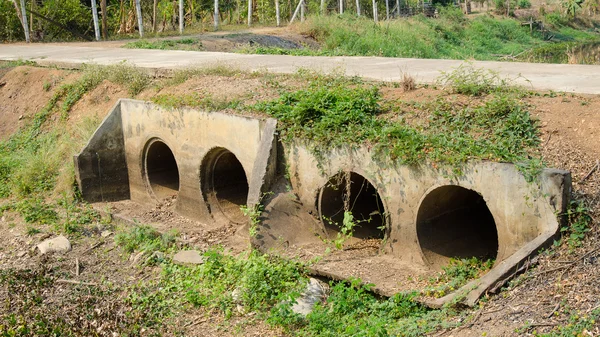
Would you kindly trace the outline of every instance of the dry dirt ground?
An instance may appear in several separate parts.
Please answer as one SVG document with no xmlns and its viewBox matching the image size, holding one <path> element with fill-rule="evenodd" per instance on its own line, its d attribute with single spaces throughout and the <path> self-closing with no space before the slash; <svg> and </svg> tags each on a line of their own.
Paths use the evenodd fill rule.
<svg viewBox="0 0 600 337">
<path fill-rule="evenodd" d="M 300 35 L 291 28 L 285 27 L 280 28 L 268 27 L 247 29 L 235 31 L 220 31 L 214 32 L 192 33 L 181 36 L 180 35 L 156 38 L 148 38 L 147 41 L 153 42 L 157 41 L 168 40 L 193 39 L 198 41 L 188 46 L 191 50 L 216 52 L 233 52 L 245 47 L 275 47 L 285 49 L 294 49 L 306 47 L 318 49 L 319 45 L 314 39 Z M 132 40 L 127 40 L 105 41 L 95 42 L 93 46 L 104 47 L 122 47 L 132 41 L 137 41 L 137 39 Z M 59 45 L 90 46 L 89 42 L 66 42 L 62 43 L 53 43 L 53 45 Z"/>
<path fill-rule="evenodd" d="M 541 93 L 525 100 L 531 105 L 531 113 L 540 120 L 542 133 L 542 153 L 549 166 L 572 171 L 574 193 L 587 199 L 595 221 L 591 231 L 580 248 L 571 251 L 561 248 L 542 254 L 534 265 L 501 293 L 484 298 L 480 307 L 472 309 L 472 314 L 461 328 L 435 332 L 434 336 L 514 336 L 547 331 L 558 325 L 566 325 L 569 318 L 575 311 L 583 315 L 600 306 L 600 267 L 600 233 L 598 229 L 600 189 L 600 168 L 592 172 L 600 156 L 600 96 L 553 93 Z M 104 225 L 100 223 L 86 235 L 70 237 L 74 248 L 69 254 L 40 257 L 31 249 L 49 235 L 50 227 L 32 236 L 26 234 L 27 226 L 17 213 L 6 212 L 0 220 L 0 268 L 56 268 L 64 274 L 64 278 L 93 282 L 104 279 L 123 286 L 158 276 L 157 267 L 140 266 L 133 257 L 115 246 L 113 236 L 100 237 L 101 230 L 114 230 L 114 224 Z M 5 139 L 27 121 L 33 114 L 44 106 L 58 85 L 75 77 L 77 73 L 66 70 L 22 66 L 10 69 L 0 69 L 0 139 Z M 201 224 L 178 216 L 173 212 L 170 201 L 165 201 L 147 209 L 130 202 L 111 204 L 97 204 L 95 208 L 137 219 L 143 223 L 151 223 L 163 231 L 178 229 L 182 242 L 203 249 L 218 244 L 226 245 L 235 251 L 248 247 L 247 229 L 234 225 Z M 267 74 L 257 75 L 242 75 L 231 77 L 215 75 L 196 77 L 176 86 L 150 87 L 135 98 L 148 100 L 161 94 L 180 95 L 199 93 L 217 98 L 235 98 L 246 103 L 276 96 L 280 88 L 298 87 L 298 79 Z M 247 317 L 225 320 L 222 314 L 193 309 L 178 319 L 177 324 L 185 327 L 186 335 L 195 336 L 219 335 L 258 336 L 280 336 L 283 332 Z M 126 89 L 105 81 L 82 98 L 73 108 L 69 115 L 69 122 L 74 125 L 85 118 L 101 120 L 118 98 L 129 96 Z M 383 97 L 390 100 L 427 101 L 439 95 L 448 95 L 439 89 L 422 87 L 406 92 L 391 85 L 384 85 L 381 90 Z M 62 301 L 73 288 L 72 284 L 65 283 L 52 290 L 57 301 Z M 75 272 L 75 258 L 82 268 L 78 277 Z M 69 310 L 71 303 L 61 302 L 60 309 Z M 600 329 L 596 328 L 588 336 L 600 336 Z M 0 299 L 7 295 L 5 290 L 0 289 Z M 124 311 L 128 308 L 112 309 Z"/>
</svg>

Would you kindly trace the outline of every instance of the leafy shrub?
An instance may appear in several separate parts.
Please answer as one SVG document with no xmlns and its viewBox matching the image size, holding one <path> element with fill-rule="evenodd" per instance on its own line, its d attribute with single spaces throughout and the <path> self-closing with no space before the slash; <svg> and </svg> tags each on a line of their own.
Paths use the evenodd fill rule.
<svg viewBox="0 0 600 337">
<path fill-rule="evenodd" d="M 118 233 L 115 237 L 115 243 L 123 247 L 125 251 L 130 253 L 136 251 L 152 252 L 157 251 L 166 251 L 173 247 L 175 240 L 175 232 L 171 232 L 163 234 L 160 233 L 155 229 L 150 226 L 144 225 L 138 225 L 140 226 L 135 226 L 126 231 Z"/>
<path fill-rule="evenodd" d="M 531 4 L 530 0 L 518 0 L 517 6 L 520 8 L 525 9 L 531 8 L 532 4 Z"/>
<path fill-rule="evenodd" d="M 585 234 L 591 230 L 592 218 L 589 213 L 589 210 L 582 200 L 575 199 L 570 201 L 567 211 L 562 215 L 566 217 L 567 222 L 567 226 L 563 226 L 560 230 L 568 245 L 572 249 L 576 248 L 582 245 L 583 239 L 585 238 Z"/>
<path fill-rule="evenodd" d="M 491 93 L 492 91 L 508 89 L 508 84 L 506 79 L 502 78 L 495 72 L 480 68 L 475 68 L 470 64 L 462 64 L 451 72 L 442 72 L 442 75 L 439 80 L 442 84 L 455 93 L 475 96 L 479 96 Z"/>
<path fill-rule="evenodd" d="M 39 10 L 41 15 L 53 20 L 64 26 L 68 27 L 82 35 L 89 34 L 94 31 L 91 30 L 92 14 L 90 10 L 78 0 L 44 0 L 42 6 Z M 43 30 L 45 39 L 54 40 L 67 40 L 75 38 L 70 32 L 62 28 L 45 21 L 42 21 Z"/>
<path fill-rule="evenodd" d="M 49 205 L 38 199 L 25 199 L 18 204 L 16 208 L 18 212 L 22 215 L 24 220 L 28 223 L 35 224 L 53 224 L 57 222 L 59 218 L 58 215 L 53 206 Z"/>
<path fill-rule="evenodd" d="M 0 0 L 0 41 L 13 41 L 15 40 L 24 39 L 24 34 L 22 26 L 20 21 L 16 13 L 15 8 L 12 3 L 8 0 Z"/>
</svg>

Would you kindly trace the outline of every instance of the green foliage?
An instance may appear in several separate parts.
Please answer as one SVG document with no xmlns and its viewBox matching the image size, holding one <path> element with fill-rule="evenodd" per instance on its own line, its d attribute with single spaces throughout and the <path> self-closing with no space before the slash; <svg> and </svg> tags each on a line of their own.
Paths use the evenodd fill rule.
<svg viewBox="0 0 600 337">
<path fill-rule="evenodd" d="M 132 227 L 126 231 L 120 232 L 115 236 L 115 244 L 122 246 L 125 251 L 131 253 L 135 251 L 152 252 L 156 251 L 165 252 L 173 249 L 176 239 L 176 232 L 170 232 L 162 234 L 150 226 L 146 225 L 138 225 Z"/>
<path fill-rule="evenodd" d="M 256 237 L 258 228 L 256 227 L 261 223 L 260 217 L 264 209 L 264 206 L 261 202 L 252 206 L 242 205 L 240 209 L 244 215 L 248 217 L 250 221 L 249 233 L 250 237 Z"/>
<path fill-rule="evenodd" d="M 166 40 L 157 40 L 153 41 L 147 40 L 139 40 L 127 43 L 122 47 L 133 49 L 147 49 L 170 50 L 203 50 L 202 42 L 197 39 L 191 38 L 180 38 L 182 39 Z"/>
<path fill-rule="evenodd" d="M 18 17 L 16 14 L 15 8 L 13 4 L 10 0 L 0 0 L 0 41 L 12 41 L 22 39 L 24 39 L 24 34 L 22 26 Z"/>
<path fill-rule="evenodd" d="M 240 104 L 240 100 L 231 100 L 228 98 L 216 98 L 208 94 L 192 93 L 190 94 L 180 95 L 162 94 L 156 95 L 152 98 L 152 102 L 169 109 L 174 109 L 184 107 L 190 107 L 206 109 L 217 111 L 228 109 L 236 109 Z"/>
<path fill-rule="evenodd" d="M 282 325 L 298 336 L 388 336 L 392 335 L 411 336 L 422 336 L 448 324 L 443 321 L 449 313 L 446 309 L 442 310 L 430 310 L 416 302 L 417 293 L 399 293 L 387 299 L 382 299 L 369 292 L 370 286 L 361 285 L 360 280 L 350 280 L 349 284 L 345 282 L 332 283 L 331 290 L 326 302 L 316 304 L 312 312 L 304 319 L 292 313 L 289 309 L 290 303 L 283 303 L 273 309 L 268 321 L 272 324 Z"/>
<path fill-rule="evenodd" d="M 561 232 L 569 247 L 573 249 L 581 246 L 587 232 L 591 230 L 591 226 L 593 221 L 588 209 L 582 200 L 574 199 L 570 201 L 567 211 L 561 215 L 566 217 L 567 222 L 566 226 L 561 227 Z"/>
<path fill-rule="evenodd" d="M 75 81 L 58 86 L 47 104 L 33 116 L 31 123 L 16 132 L 8 139 L 0 142 L 0 196 L 5 198 L 11 196 L 27 197 L 53 190 L 62 171 L 65 171 L 64 164 L 71 165 L 70 157 L 78 144 L 70 133 L 66 132 L 63 124 L 56 125 L 50 130 L 42 132 L 43 127 L 52 114 L 59 112 L 63 120 L 68 118 L 68 114 L 71 109 L 81 98 L 86 93 L 98 86 L 102 81 L 107 80 L 128 88 L 131 95 L 135 95 L 145 88 L 150 82 L 150 77 L 141 70 L 124 64 L 106 67 L 93 65 L 84 66 L 81 76 Z M 87 128 L 79 141 L 86 141 L 89 134 L 95 127 Z"/>
<path fill-rule="evenodd" d="M 37 199 L 25 199 L 17 204 L 16 209 L 21 215 L 26 222 L 32 224 L 55 224 L 59 219 L 58 214 L 55 209 L 52 205 L 47 204 L 41 200 Z"/>
<path fill-rule="evenodd" d="M 357 144 L 369 137 L 373 137 L 375 130 L 383 125 L 375 117 L 380 110 L 378 89 L 374 87 L 354 86 L 350 79 L 338 77 L 322 76 L 316 76 L 309 84 L 307 88 L 292 92 L 283 92 L 280 98 L 273 101 L 260 103 L 253 107 L 258 110 L 263 111 L 277 118 L 283 139 L 290 141 L 297 139 L 307 140 L 316 145 L 327 144 L 332 148 L 346 144 L 350 145 Z"/>
<path fill-rule="evenodd" d="M 526 9 L 531 8 L 532 5 L 530 0 L 518 0 L 517 5 L 519 8 Z"/>
<path fill-rule="evenodd" d="M 92 35 L 93 29 L 90 31 L 92 19 L 92 13 L 80 0 L 43 0 L 42 7 L 38 9 L 40 14 L 52 20 L 77 32 L 82 35 Z M 41 29 L 44 35 L 44 39 L 49 40 L 66 40 L 77 39 L 70 32 L 62 28 L 52 24 L 44 20 L 40 20 Z M 29 29 L 35 30 L 35 25 Z"/>
<path fill-rule="evenodd" d="M 182 266 L 166 263 L 162 265 L 163 271 L 161 279 L 145 287 L 154 291 L 145 293 L 133 292 L 130 298 L 131 305 L 137 310 L 146 311 L 161 311 L 161 314 L 172 312 L 178 307 L 185 305 L 202 306 L 221 310 L 228 315 L 232 315 L 238 304 L 243 306 L 245 312 L 268 312 L 271 307 L 292 293 L 296 293 L 304 285 L 305 277 L 303 265 L 273 256 L 263 255 L 255 251 L 246 252 L 237 256 L 225 255 L 221 249 L 210 249 L 204 253 L 205 260 L 203 264 L 194 267 Z"/>
<path fill-rule="evenodd" d="M 389 109 L 397 109 L 400 118 L 390 121 L 378 117 L 382 109 L 378 88 L 352 83 L 350 79 L 326 76 L 313 78 L 306 88 L 291 92 L 284 92 L 279 99 L 257 104 L 253 108 L 266 113 L 278 119 L 278 125 L 283 140 L 289 142 L 307 142 L 319 159 L 327 151 L 343 146 L 371 145 L 376 159 L 383 161 L 396 161 L 402 164 L 416 165 L 428 161 L 436 165 L 449 165 L 458 173 L 465 162 L 471 159 L 482 159 L 518 163 L 528 180 L 533 180 L 541 166 L 541 161 L 535 151 L 539 145 L 539 123 L 531 117 L 527 106 L 518 99 L 524 94 L 517 89 L 509 87 L 504 80 L 499 80 L 495 77 L 488 78 L 485 72 L 474 71 L 481 75 L 464 77 L 453 73 L 446 76 L 458 84 L 457 89 L 470 94 L 487 95 L 487 99 L 469 106 L 458 107 L 450 98 L 440 97 L 431 102 L 420 103 L 408 102 L 390 102 L 384 106 Z M 412 111 L 417 111 L 430 117 L 415 125 L 408 122 L 403 118 L 412 116 Z"/>
<path fill-rule="evenodd" d="M 479 277 L 493 267 L 494 261 L 493 259 L 483 260 L 474 257 L 469 259 L 456 259 L 452 258 L 446 266 L 442 267 L 442 271 L 435 279 L 431 279 L 430 282 L 433 286 L 424 290 L 423 293 L 427 296 L 442 297 L 451 292 L 456 290 L 471 280 Z"/>
<path fill-rule="evenodd" d="M 562 0 L 560 5 L 564 8 L 565 12 L 573 18 L 575 18 L 575 17 L 577 10 L 581 8 L 581 4 L 583 3 L 583 0 Z"/>
<path fill-rule="evenodd" d="M 594 309 L 589 313 L 585 314 L 573 312 L 570 316 L 567 323 L 554 327 L 549 333 L 539 333 L 535 330 L 533 331 L 532 336 L 539 337 L 560 337 L 583 336 L 589 335 L 597 325 L 597 321 L 600 317 L 600 309 Z"/>
<path fill-rule="evenodd" d="M 458 9 L 440 9 L 441 17 L 438 19 L 429 19 L 418 16 L 407 20 L 392 21 L 381 26 L 372 24 L 368 19 L 345 17 L 313 17 L 300 27 L 302 32 L 317 39 L 321 44 L 321 50 L 315 54 L 344 55 L 365 55 L 393 57 L 460 59 L 495 60 L 504 55 L 517 55 L 535 46 L 547 43 L 539 33 L 531 35 L 527 28 L 522 27 L 519 21 L 509 18 L 493 18 L 486 16 L 478 16 L 470 20 L 465 20 Z M 292 54 L 307 54 L 306 50 L 290 50 Z M 586 34 L 598 38 L 598 34 L 588 33 Z"/>
<path fill-rule="evenodd" d="M 473 96 L 479 96 L 493 92 L 506 91 L 513 88 L 510 87 L 507 79 L 500 77 L 498 73 L 493 71 L 481 68 L 476 68 L 469 64 L 462 64 L 451 72 L 443 72 L 439 79 L 440 82 L 455 93 Z"/>
</svg>

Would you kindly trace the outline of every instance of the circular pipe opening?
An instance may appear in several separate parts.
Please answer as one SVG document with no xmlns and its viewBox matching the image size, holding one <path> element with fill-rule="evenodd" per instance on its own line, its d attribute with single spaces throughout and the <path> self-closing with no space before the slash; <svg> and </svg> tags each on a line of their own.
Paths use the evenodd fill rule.
<svg viewBox="0 0 600 337">
<path fill-rule="evenodd" d="M 222 148 L 217 148 L 212 150 L 208 153 L 203 161 L 201 177 L 203 178 L 202 183 L 204 196 L 208 203 L 209 210 L 214 214 L 217 210 L 221 213 L 229 220 L 236 223 L 242 223 L 247 220 L 239 207 L 246 205 L 249 191 L 249 186 L 244 168 L 235 155 L 229 150 Z"/>
<path fill-rule="evenodd" d="M 354 219 L 353 237 L 360 239 L 383 239 L 385 235 L 386 223 L 385 210 L 381 199 L 375 187 L 364 177 L 354 172 L 341 172 L 330 179 L 321 191 L 318 208 L 322 222 L 329 233 L 335 235 L 340 232 L 344 222 L 344 216 L 345 212 L 350 212 Z"/>
<path fill-rule="evenodd" d="M 450 258 L 469 258 L 476 257 L 482 259 L 495 259 L 498 252 L 498 236 L 495 221 L 482 196 L 476 192 L 462 187 L 449 185 L 437 188 L 430 192 L 422 201 L 418 211 L 417 220 L 417 233 L 419 242 L 424 255 L 430 264 L 438 268 L 447 264 Z"/>
<path fill-rule="evenodd" d="M 153 140 L 148 144 L 145 156 L 145 171 L 148 182 L 153 194 L 159 199 L 163 199 L 177 195 L 179 188 L 179 176 L 178 167 L 172 151 L 165 143 L 160 140 Z"/>
</svg>

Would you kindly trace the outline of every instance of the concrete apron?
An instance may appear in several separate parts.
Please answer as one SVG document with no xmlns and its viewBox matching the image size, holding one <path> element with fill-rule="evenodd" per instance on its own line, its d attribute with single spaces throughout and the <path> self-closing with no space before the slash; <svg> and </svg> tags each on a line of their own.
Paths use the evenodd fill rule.
<svg viewBox="0 0 600 337">
<path fill-rule="evenodd" d="M 239 209 L 241 205 L 265 204 L 253 245 L 263 251 L 276 251 L 287 256 L 298 256 L 308 259 L 320 257 L 320 261 L 311 266 L 313 273 L 337 279 L 357 277 L 366 283 L 376 284 L 374 290 L 384 295 L 415 289 L 415 278 L 435 273 L 453 257 L 495 259 L 494 267 L 482 277 L 442 298 L 424 302 L 433 307 L 455 301 L 458 295 L 464 304 L 473 305 L 483 293 L 511 274 L 516 268 L 556 235 L 560 226 L 556 214 L 565 212 L 571 185 L 569 172 L 545 168 L 536 183 L 528 183 L 513 164 L 476 161 L 467 163 L 460 175 L 426 165 L 411 167 L 390 161 L 376 162 L 369 148 L 339 149 L 316 156 L 301 144 L 277 146 L 275 120 L 253 118 L 185 109 L 168 110 L 146 102 L 122 99 L 118 102 L 81 152 L 75 158 L 77 180 L 84 198 L 90 202 L 128 200 L 150 206 L 166 199 L 173 200 L 177 214 L 214 226 L 231 223 L 247 225 L 247 220 Z M 346 239 L 340 227 L 351 223 L 352 236 Z"/>
</svg>

